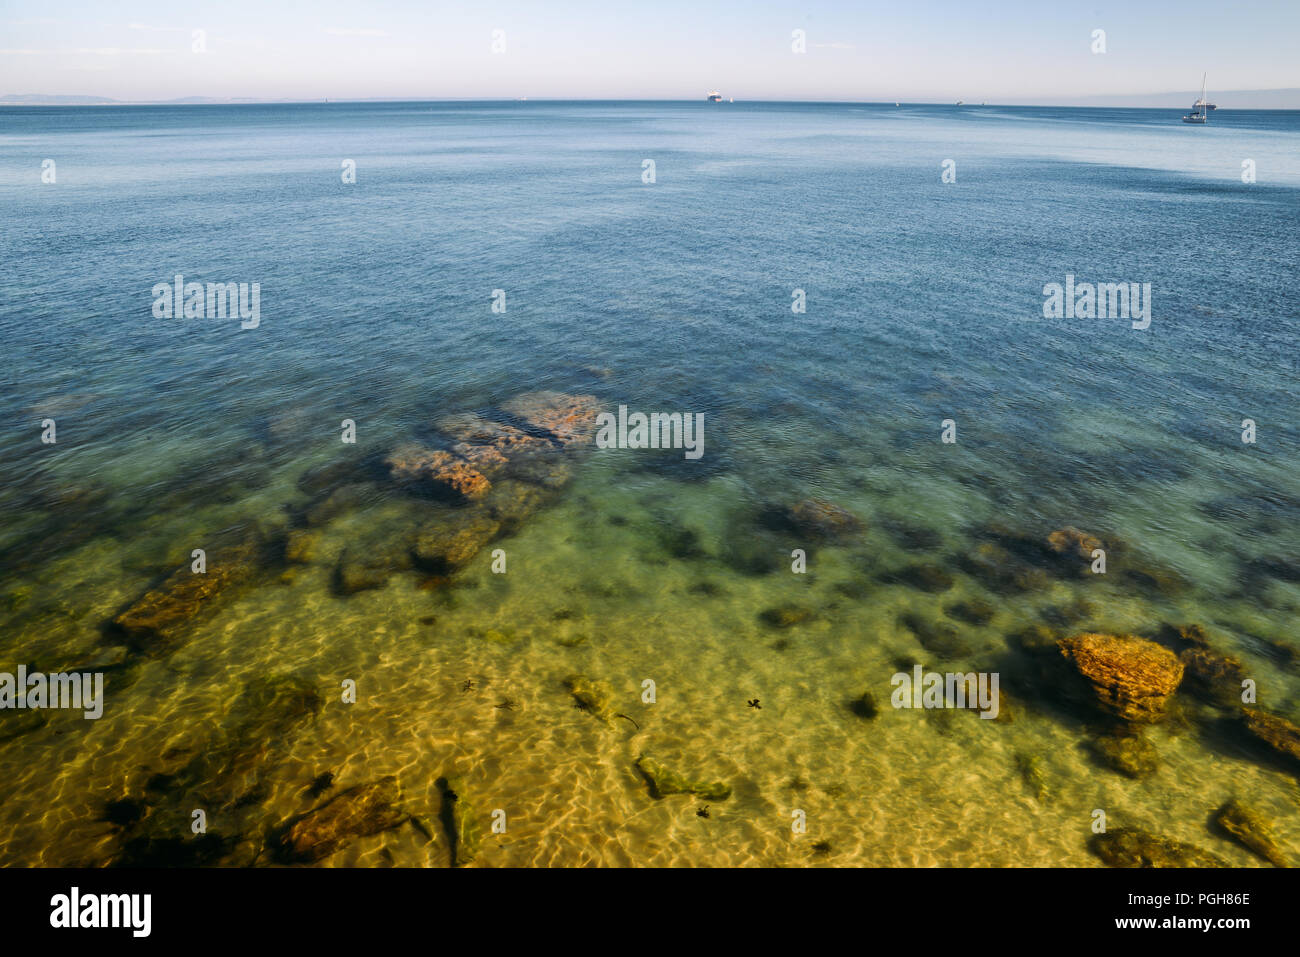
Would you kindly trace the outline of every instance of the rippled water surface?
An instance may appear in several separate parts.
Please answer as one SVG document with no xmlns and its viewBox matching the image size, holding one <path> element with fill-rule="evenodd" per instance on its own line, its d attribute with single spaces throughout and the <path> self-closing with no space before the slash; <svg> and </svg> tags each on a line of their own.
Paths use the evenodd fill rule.
<svg viewBox="0 0 1300 957">
<path fill-rule="evenodd" d="M 51 865 L 143 861 L 239 864 L 281 862 L 283 827 L 334 796 L 387 777 L 407 823 L 345 838 L 316 864 L 445 865 L 455 860 L 447 789 L 483 823 L 475 865 L 1099 865 L 1089 848 L 1093 811 L 1250 867 L 1264 862 L 1208 822 L 1227 799 L 1249 800 L 1286 853 L 1300 857 L 1297 767 L 1244 733 L 1237 710 L 1183 682 L 1160 722 L 1140 732 L 1157 767 L 1132 778 L 1101 753 L 1116 727 L 1075 688 L 1055 640 L 1081 631 L 1141 635 L 1185 653 L 1174 629 L 1198 624 L 1213 651 L 1237 660 L 1268 712 L 1300 720 L 1300 468 L 1297 388 L 1300 114 L 1219 110 L 1206 128 L 1183 126 L 1176 111 L 811 105 L 531 103 L 0 109 L 0 330 L 6 349 L 0 388 L 0 670 L 103 671 L 105 715 L 0 710 L 0 863 Z M 468 412 L 524 430 L 548 449 L 491 475 L 492 491 L 471 499 L 393 477 L 394 449 L 450 447 L 448 416 Z M 515 410 L 537 391 L 577 396 L 585 409 L 703 413 L 705 454 L 568 445 Z M 1000 674 L 1003 717 L 890 708 L 891 675 L 912 668 Z M 155 318 L 151 288 L 180 274 L 188 281 L 260 283 L 260 320 Z M 1151 320 L 1043 318 L 1043 286 L 1076 281 L 1151 283 Z M 221 585 L 153 642 L 113 624 L 152 590 L 182 583 L 198 547 Z M 725 800 L 651 793 L 643 756 L 694 780 L 729 784 Z M 1051 553 L 1050 532 L 1081 528 L 1107 547 L 1105 575 Z M 417 538 L 488 521 L 458 561 L 429 560 Z M 789 518 L 793 504 L 831 502 L 848 527 L 821 533 Z M 192 838 L 192 810 L 205 809 L 212 841 Z M 805 550 L 807 574 L 791 573 L 792 550 Z M 41 183 L 42 160 L 56 161 L 57 182 Z"/>
</svg>

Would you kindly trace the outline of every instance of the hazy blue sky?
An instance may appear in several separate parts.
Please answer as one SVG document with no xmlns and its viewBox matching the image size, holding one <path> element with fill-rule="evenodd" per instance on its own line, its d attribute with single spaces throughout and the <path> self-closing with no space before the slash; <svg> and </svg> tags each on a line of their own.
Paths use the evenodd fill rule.
<svg viewBox="0 0 1300 957">
<path fill-rule="evenodd" d="M 1091 96 L 1193 90 L 1208 70 L 1211 91 L 1300 87 L 1300 0 L 1253 2 L 1057 2 L 1053 0 L 986 2 L 751 2 L 578 0 L 460 3 L 413 0 L 284 2 L 274 0 L 69 2 L 0 0 L 0 94 L 90 94 L 125 99 L 166 99 L 187 96 L 279 98 L 430 97 L 700 98 L 714 88 L 738 99 L 1072 101 Z M 1106 54 L 1091 53 L 1093 29 L 1106 30 Z M 807 53 L 792 54 L 791 33 L 806 30 Z M 206 30 L 206 53 L 191 52 L 194 29 Z M 505 53 L 491 52 L 493 30 L 505 31 Z"/>
</svg>

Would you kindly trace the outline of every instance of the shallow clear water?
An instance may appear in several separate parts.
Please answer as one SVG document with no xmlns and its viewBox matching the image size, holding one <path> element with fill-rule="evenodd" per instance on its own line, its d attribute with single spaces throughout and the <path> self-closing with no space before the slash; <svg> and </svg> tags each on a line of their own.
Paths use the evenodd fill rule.
<svg viewBox="0 0 1300 957">
<path fill-rule="evenodd" d="M 254 580 L 191 621 L 167 652 L 113 659 L 102 720 L 63 714 L 0 742 L 0 862 L 61 864 L 108 861 L 142 828 L 187 834 L 190 808 L 209 807 L 217 831 L 246 845 L 318 802 L 303 789 L 326 770 L 340 789 L 395 773 L 411 813 L 437 819 L 440 776 L 459 775 L 480 810 L 505 809 L 508 830 L 485 841 L 480 864 L 1098 864 L 1086 845 L 1093 809 L 1251 866 L 1261 860 L 1207 829 L 1206 818 L 1230 796 L 1250 797 L 1291 853 L 1300 853 L 1300 796 L 1294 774 L 1223 730 L 1224 714 L 1180 690 L 1170 719 L 1147 732 L 1161 768 L 1135 781 L 1097 762 L 1092 718 L 1054 705 L 1012 637 L 1030 625 L 1155 636 L 1163 624 L 1197 624 L 1259 684 L 1260 704 L 1293 720 L 1300 714 L 1297 371 L 1300 114 L 1221 112 L 1203 129 L 1154 110 L 523 102 L 519 103 L 0 109 L 0 331 L 5 343 L 0 442 L 0 670 L 79 667 L 121 644 L 104 624 L 229 529 L 254 522 L 268 538 L 307 524 L 319 539 L 311 562 L 262 564 Z M 600 408 L 704 413 L 705 452 L 587 449 L 568 454 L 569 480 L 501 539 L 509 571 L 493 575 L 487 547 L 447 582 L 395 566 L 383 587 L 342 596 L 332 585 L 341 553 L 387 555 L 406 532 L 451 515 L 449 507 L 377 480 L 326 519 L 303 520 L 325 492 L 299 480 L 310 469 L 350 460 L 362 466 L 407 441 L 433 442 L 441 415 L 493 408 L 536 389 L 595 396 Z M 257 678 L 290 673 L 321 693 L 320 712 L 270 737 L 245 776 L 258 786 L 236 813 L 219 809 L 241 784 L 188 778 L 199 798 L 158 783 L 249 720 L 241 694 Z M 1111 545 L 1107 575 L 1036 575 L 1026 587 L 1002 588 L 969 566 L 994 524 L 1032 540 L 1075 525 Z M 912 660 L 935 670 L 1000 671 L 1015 721 L 888 708 L 891 675 Z M 153 318 L 151 287 L 180 273 L 193 282 L 260 282 L 261 321 Z M 1044 284 L 1082 281 L 1151 283 L 1152 325 L 1136 331 L 1126 319 L 1043 319 Z M 447 864 L 447 837 L 403 827 L 353 841 L 323 864 Z M 831 542 L 807 541 L 764 522 L 771 508 L 811 498 L 828 500 L 862 518 L 866 530 Z M 734 788 L 704 819 L 691 797 L 652 798 L 634 763 L 641 753 Z M 939 660 L 902 620 L 908 613 L 958 628 L 964 650 Z M 609 686 L 613 720 L 577 709 L 562 680 L 578 672 Z M 146 809 L 143 825 L 104 820 L 105 804 L 125 797 Z M 955 619 L 951 607 L 979 598 L 995 606 L 984 625 Z M 898 573 L 919 564 L 952 580 L 929 592 Z M 846 707 L 866 690 L 884 707 L 872 721 Z M 786 605 L 808 614 L 786 629 L 762 613 Z M 808 551 L 808 574 L 790 573 L 790 549 Z M 357 423 L 357 444 L 339 442 L 343 418 Z M 57 183 L 40 183 L 43 159 L 57 161 Z M 357 680 L 357 703 L 339 700 L 344 678 Z M 957 444 L 940 442 L 942 420 L 957 422 Z M 791 833 L 792 810 L 807 812 L 807 834 Z M 340 182 L 342 160 L 356 160 L 357 183 Z M 57 444 L 40 442 L 44 419 L 57 421 Z M 1242 443 L 1242 419 L 1257 422 L 1258 442 Z M 806 291 L 807 313 L 791 313 L 792 290 Z M 1255 160 L 1258 182 L 1241 182 L 1242 160 Z M 491 311 L 493 289 L 506 290 L 506 313 Z M 1036 757 L 1044 791 L 1021 770 Z"/>
</svg>

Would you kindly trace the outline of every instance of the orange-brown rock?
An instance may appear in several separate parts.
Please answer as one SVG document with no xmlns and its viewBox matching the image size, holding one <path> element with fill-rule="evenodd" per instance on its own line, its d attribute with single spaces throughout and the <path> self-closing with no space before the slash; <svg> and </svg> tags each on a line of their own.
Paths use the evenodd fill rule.
<svg viewBox="0 0 1300 957">
<path fill-rule="evenodd" d="M 1057 554 L 1063 557 L 1076 557 L 1082 559 L 1090 560 L 1095 549 L 1104 548 L 1103 543 L 1096 537 L 1071 526 L 1067 526 L 1051 533 L 1048 537 L 1048 546 Z"/>
<path fill-rule="evenodd" d="M 212 550 L 208 557 L 206 571 L 198 574 L 188 566 L 175 572 L 162 583 L 149 591 L 111 620 L 111 629 L 125 638 L 125 643 L 132 653 L 148 653 L 163 650 L 175 643 L 186 624 L 228 588 L 252 577 L 257 570 L 258 544 L 250 539 L 233 547 Z"/>
<path fill-rule="evenodd" d="M 1243 708 L 1242 715 L 1246 726 L 1250 733 L 1267 744 L 1280 754 L 1300 763 L 1300 728 L 1285 718 L 1254 708 Z"/>
<path fill-rule="evenodd" d="M 479 448 L 491 448 L 506 458 L 516 453 L 544 451 L 554 446 L 548 439 L 530 434 L 512 425 L 487 419 L 472 413 L 463 413 L 440 418 L 436 424 L 438 430 L 456 443 L 453 447 L 461 454 Z"/>
<path fill-rule="evenodd" d="M 406 444 L 392 451 L 384 460 L 392 476 L 399 481 L 411 482 L 425 480 L 447 487 L 469 498 L 475 498 L 484 495 L 491 487 L 491 481 L 463 457 L 444 450 L 429 449 L 415 444 Z"/>
<path fill-rule="evenodd" d="M 1103 709 L 1128 722 L 1145 724 L 1162 718 L 1167 699 L 1177 688 L 1183 676 L 1183 665 L 1175 655 L 1163 646 L 1137 636 L 1086 633 L 1061 639 L 1058 643 L 1061 652 L 1091 685 Z"/>
<path fill-rule="evenodd" d="M 554 391 L 539 391 L 516 396 L 502 406 L 503 411 L 515 416 L 537 429 L 546 430 L 561 446 L 585 445 L 594 441 L 595 423 L 600 410 L 597 398 L 590 395 L 575 395 Z"/>
<path fill-rule="evenodd" d="M 856 515 L 833 503 L 820 499 L 808 499 L 799 502 L 789 508 L 787 512 L 790 524 L 798 531 L 815 537 L 828 538 L 840 538 L 862 531 L 863 523 Z"/>
<path fill-rule="evenodd" d="M 289 861 L 312 862 L 325 858 L 355 838 L 376 834 L 404 823 L 409 817 L 398 805 L 399 799 L 396 778 L 389 776 L 369 784 L 357 786 L 344 791 L 283 829 L 279 835 L 279 852 Z"/>
</svg>

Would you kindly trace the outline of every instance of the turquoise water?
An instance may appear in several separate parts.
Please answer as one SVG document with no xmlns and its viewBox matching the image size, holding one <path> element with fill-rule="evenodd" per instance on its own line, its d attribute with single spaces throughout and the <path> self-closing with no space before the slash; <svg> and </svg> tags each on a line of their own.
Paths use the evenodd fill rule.
<svg viewBox="0 0 1300 957">
<path fill-rule="evenodd" d="M 395 774 L 411 814 L 438 819 L 438 778 L 454 774 L 513 823 L 478 856 L 486 864 L 1098 864 L 1085 847 L 1091 810 L 1204 847 L 1242 866 L 1259 858 L 1206 830 L 1206 816 L 1232 795 L 1252 796 L 1293 854 L 1300 846 L 1295 775 L 1223 730 L 1224 714 L 1180 690 L 1175 717 L 1149 732 L 1163 763 L 1136 781 L 1096 764 L 1093 720 L 1056 709 L 1013 638 L 1029 625 L 1156 636 L 1162 625 L 1198 624 L 1259 683 L 1261 705 L 1294 721 L 1300 712 L 1296 341 L 1300 114 L 1218 111 L 1205 129 L 1181 125 L 1175 111 L 819 105 L 526 102 L 0 109 L 2 384 L 0 670 L 108 662 L 106 715 L 92 726 L 61 713 L 0 743 L 0 861 L 55 864 L 116 860 L 134 836 L 187 831 L 188 806 L 222 807 L 229 773 L 185 764 L 248 719 L 244 689 L 266 675 L 292 675 L 321 694 L 321 707 L 251 757 L 255 795 L 223 815 L 223 853 L 196 862 L 250 863 L 270 827 L 314 805 L 302 788 L 328 770 L 341 788 Z M 492 410 L 539 389 L 592 397 L 599 408 L 704 413 L 706 453 L 585 448 L 565 454 L 563 474 L 490 545 L 509 555 L 509 572 L 492 574 L 488 547 L 450 577 L 409 566 L 402 536 L 462 513 L 383 478 L 382 457 L 404 443 L 438 444 L 441 416 Z M 251 526 L 265 542 L 307 530 L 319 541 L 310 561 L 271 559 L 160 652 L 127 647 L 106 623 L 206 547 Z M 900 659 L 946 668 L 904 622 L 909 613 L 959 629 L 963 670 L 999 670 L 1017 713 L 1012 724 L 889 710 L 867 723 L 843 704 L 868 690 L 884 704 Z M 1069 525 L 1108 544 L 1106 575 L 1033 574 L 1014 584 L 972 566 L 980 544 L 1045 538 Z M 1043 319 L 1043 286 L 1077 281 L 1151 283 L 1151 327 L 1135 331 L 1127 319 Z M 154 318 L 152 287 L 180 273 L 189 281 L 260 283 L 260 320 Z M 451 851 L 436 829 L 392 829 L 353 841 L 324 863 L 447 863 Z M 734 787 L 703 819 L 689 797 L 652 798 L 634 764 L 643 751 Z M 830 501 L 861 519 L 859 531 L 818 541 L 770 520 L 774 510 L 808 498 Z M 610 723 L 577 709 L 562 680 L 579 672 L 610 687 Z M 383 586 L 340 595 L 338 565 L 361 553 L 385 567 Z M 104 820 L 105 803 L 132 801 L 143 822 Z M 975 599 L 994 607 L 979 625 L 948 612 Z M 343 462 L 349 476 L 315 483 L 303 474 Z M 763 613 L 788 605 L 805 616 L 785 629 Z M 1049 786 L 1041 795 L 1021 769 L 1037 757 Z M 790 574 L 790 549 L 808 551 L 808 575 Z M 161 773 L 205 794 L 177 794 L 153 779 Z M 791 809 L 808 811 L 809 834 L 790 833 Z M 343 677 L 359 681 L 355 706 L 338 700 Z M 341 420 L 356 422 L 356 445 L 339 442 Z M 947 588 L 917 588 L 916 565 Z M 939 441 L 943 420 L 956 422 L 957 444 Z M 661 689 L 653 706 L 640 697 L 646 677 Z"/>
</svg>

